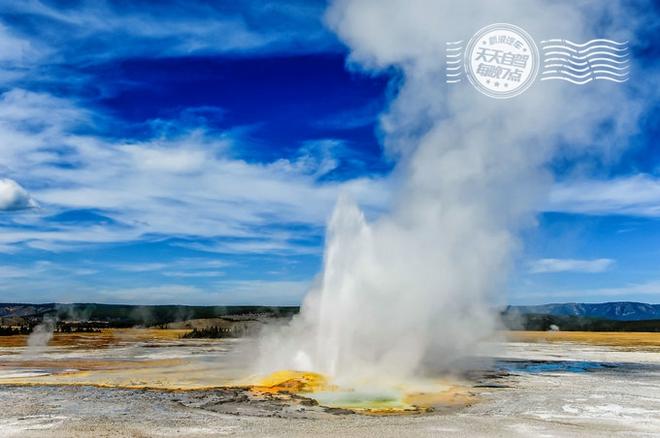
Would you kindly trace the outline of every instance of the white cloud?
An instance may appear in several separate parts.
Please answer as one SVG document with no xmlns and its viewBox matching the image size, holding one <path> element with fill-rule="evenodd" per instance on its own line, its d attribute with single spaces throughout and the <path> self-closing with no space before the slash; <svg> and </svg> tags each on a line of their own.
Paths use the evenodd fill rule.
<svg viewBox="0 0 660 438">
<path fill-rule="evenodd" d="M 272 233 L 268 238 L 225 241 L 211 243 L 189 242 L 182 242 L 174 243 L 173 245 L 194 250 L 213 253 L 230 254 L 250 253 L 269 254 L 312 254 L 317 253 L 318 248 L 311 246 L 298 243 L 296 241 L 285 238 L 279 237 L 280 233 Z M 303 237 L 303 233 L 299 233 L 298 239 Z"/>
<path fill-rule="evenodd" d="M 54 268 L 50 262 L 44 261 L 38 261 L 27 265 L 20 266 L 4 265 L 0 265 L 0 279 L 6 280 L 19 279 L 27 279 L 31 280 L 49 270 Z"/>
<path fill-rule="evenodd" d="M 303 298 L 308 290 L 311 282 L 306 280 L 300 281 L 276 281 L 254 280 L 244 280 L 224 283 L 221 287 L 217 297 L 217 302 L 236 305 L 253 303 L 257 303 L 265 305 L 297 305 L 301 303 Z"/>
<path fill-rule="evenodd" d="M 162 274 L 168 277 L 191 278 L 201 278 L 220 277 L 225 275 L 225 273 L 221 271 L 208 271 L 201 270 L 197 271 L 167 271 Z"/>
<path fill-rule="evenodd" d="M 198 305 L 298 305 L 310 285 L 308 281 L 277 281 L 245 280 L 243 281 L 229 281 L 218 283 L 215 287 L 202 289 L 194 286 L 178 284 L 168 284 L 150 287 L 142 287 L 118 289 L 114 288 L 103 289 L 97 292 L 93 292 L 91 297 L 95 302 L 135 304 L 175 304 Z"/>
<path fill-rule="evenodd" d="M 107 267 L 126 272 L 135 273 L 158 272 L 167 277 L 188 277 L 193 278 L 198 277 L 202 278 L 207 277 L 218 277 L 226 274 L 218 269 L 227 266 L 231 263 L 219 260 L 215 260 L 183 258 L 172 261 L 160 263 L 136 263 L 114 264 L 106 265 Z"/>
<path fill-rule="evenodd" d="M 168 265 L 164 263 L 129 263 L 123 264 L 110 265 L 108 266 L 118 270 L 128 272 L 140 273 L 144 272 L 159 271 L 165 269 Z"/>
<path fill-rule="evenodd" d="M 609 269 L 615 262 L 615 260 L 604 258 L 588 260 L 572 259 L 566 259 L 546 258 L 533 261 L 529 265 L 529 271 L 532 273 L 547 273 L 570 272 L 595 273 L 603 272 Z"/>
<path fill-rule="evenodd" d="M 28 277 L 32 274 L 30 271 L 25 269 L 11 266 L 0 266 L 0 278 L 4 279 L 4 280 L 8 279 Z"/>
<path fill-rule="evenodd" d="M 21 64 L 29 60 L 34 60 L 34 58 L 39 56 L 40 54 L 27 39 L 19 38 L 4 24 L 0 24 L 0 61 L 6 63 Z"/>
<path fill-rule="evenodd" d="M 59 224 L 50 222 L 46 228 L 35 219 L 29 224 L 6 225 L 0 238 L 0 245 L 7 247 L 21 242 L 34 248 L 60 250 L 86 243 L 101 243 L 135 241 L 147 235 L 211 239 L 221 237 L 241 238 L 245 240 L 222 244 L 228 252 L 256 252 L 272 250 L 284 252 L 297 246 L 268 228 L 273 225 L 297 224 L 304 226 L 297 239 L 320 234 L 339 192 L 348 192 L 370 211 L 382 209 L 389 199 L 385 181 L 367 177 L 344 181 L 318 181 L 333 162 L 331 140 L 324 140 L 315 159 L 309 144 L 303 145 L 300 155 L 290 160 L 283 159 L 270 163 L 250 163 L 234 157 L 240 146 L 228 133 L 209 133 L 202 126 L 171 136 L 160 136 L 142 141 L 113 142 L 102 138 L 73 133 L 80 123 L 93 124 L 94 116 L 73 102 L 38 93 L 15 89 L 4 93 L 0 99 L 0 137 L 5 140 L 0 146 L 0 166 L 31 180 L 37 188 L 33 192 L 43 205 L 45 214 L 74 209 L 96 209 L 112 220 L 105 224 Z M 53 117 L 53 113 L 66 115 Z"/>
<path fill-rule="evenodd" d="M 556 184 L 552 190 L 546 210 L 551 211 L 598 215 L 606 215 L 611 214 L 637 216 L 660 217 L 660 179 L 650 175 L 638 174 L 632 176 L 616 178 L 611 180 L 573 180 Z"/>
<path fill-rule="evenodd" d="M 218 7 L 212 3 L 188 3 L 173 2 L 155 10 L 135 4 L 125 8 L 122 4 L 103 2 L 82 2 L 73 7 L 62 8 L 42 1 L 3 3 L 3 9 L 8 13 L 19 17 L 26 16 L 37 25 L 22 27 L 23 20 L 13 20 L 12 29 L 20 38 L 4 31 L 11 39 L 6 50 L 0 42 L 0 60 L 3 52 L 12 54 L 12 48 L 36 47 L 50 54 L 49 61 L 86 62 L 133 56 L 163 56 L 265 50 L 308 52 L 331 46 L 334 42 L 325 29 L 318 25 L 318 18 L 324 5 L 281 2 L 274 8 L 259 2 L 242 2 L 239 7 Z"/>
<path fill-rule="evenodd" d="M 9 211 L 22 210 L 36 207 L 37 205 L 35 201 L 30 196 L 28 192 L 15 181 L 10 179 L 2 178 L 0 181 L 0 211 Z"/>
<path fill-rule="evenodd" d="M 170 284 L 172 285 L 164 285 L 145 287 L 141 287 L 118 289 L 107 289 L 99 290 L 92 299 L 96 302 L 116 304 L 196 304 L 196 298 L 203 294 L 202 290 L 196 287 L 188 285 Z"/>
</svg>

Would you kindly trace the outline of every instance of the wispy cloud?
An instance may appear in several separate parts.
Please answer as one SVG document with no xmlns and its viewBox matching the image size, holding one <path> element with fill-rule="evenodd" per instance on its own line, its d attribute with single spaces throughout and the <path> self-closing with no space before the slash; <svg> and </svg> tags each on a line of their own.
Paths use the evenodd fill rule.
<svg viewBox="0 0 660 438">
<path fill-rule="evenodd" d="M 288 238 L 284 237 L 280 237 L 280 233 L 272 232 L 265 238 L 254 238 L 223 240 L 212 242 L 174 242 L 172 245 L 204 252 L 224 254 L 239 254 L 243 253 L 264 254 L 278 254 L 282 255 L 301 254 L 316 254 L 319 250 L 317 245 L 313 245 L 300 241 L 306 234 L 301 232 L 294 240 L 293 236 Z"/>
<path fill-rule="evenodd" d="M 108 303 L 145 304 L 170 304 L 207 305 L 247 305 L 251 304 L 268 305 L 299 305 L 310 283 L 306 281 L 275 281 L 246 280 L 242 281 L 229 281 L 218 283 L 212 288 L 203 288 L 182 284 L 165 284 L 151 287 L 121 288 L 110 288 L 92 292 L 94 301 Z"/>
<path fill-rule="evenodd" d="M 140 121 L 152 128 L 152 136 L 109 138 L 107 132 L 129 132 L 124 122 L 99 110 L 72 93 L 59 94 L 57 84 L 84 88 L 91 82 L 87 67 L 119 59 L 238 54 L 246 55 L 291 54 L 339 50 L 336 38 L 321 24 L 325 3 L 286 0 L 274 5 L 258 1 L 224 4 L 167 1 L 155 10 L 149 3 L 78 2 L 67 6 L 46 0 L 6 4 L 0 14 L 0 139 L 0 175 L 13 179 L 0 181 L 0 210 L 17 210 L 33 205 L 36 198 L 42 207 L 38 213 L 2 217 L 1 253 L 16 253 L 23 250 L 74 251 L 117 243 L 171 239 L 198 251 L 234 254 L 316 254 L 327 216 L 340 192 L 349 192 L 370 211 L 382 209 L 388 200 L 388 192 L 380 178 L 353 176 L 323 180 L 344 161 L 346 149 L 339 139 L 323 138 L 302 142 L 297 152 L 270 162 L 248 162 L 241 154 L 240 127 L 230 127 L 223 132 L 207 128 L 205 114 L 222 112 L 216 107 L 182 108 L 179 118 Z M 92 209 L 104 217 L 104 221 L 58 221 L 60 213 Z M 300 230 L 295 240 L 272 229 L 290 225 Z M 172 275 L 191 276 L 188 270 L 170 266 L 156 266 Z M 218 276 L 212 270 L 194 276 Z M 10 181 L 19 180 L 26 190 Z M 316 239 L 315 246 L 302 241 Z M 133 273 L 146 265 L 136 264 Z"/>
<path fill-rule="evenodd" d="M 336 44 L 334 38 L 319 24 L 324 4 L 291 0 L 279 2 L 277 6 L 255 1 L 226 4 L 221 3 L 164 1 L 156 9 L 150 2 L 133 2 L 129 5 L 116 2 L 81 2 L 65 7 L 60 3 L 44 0 L 24 2 L 3 2 L 5 28 L 11 28 L 12 45 L 43 54 L 47 54 L 51 63 L 63 61 L 87 64 L 104 60 L 134 56 L 151 57 L 198 54 L 210 54 L 252 51 L 259 52 L 311 52 L 328 49 Z"/>
<path fill-rule="evenodd" d="M 0 278 L 5 281 L 21 279 L 33 280 L 38 276 L 50 273 L 55 273 L 59 275 L 63 273 L 70 276 L 83 276 L 95 274 L 96 270 L 85 268 L 73 268 L 48 261 L 41 260 L 22 265 L 0 265 Z"/>
<path fill-rule="evenodd" d="M 623 177 L 607 180 L 573 180 L 556 184 L 552 190 L 546 210 L 551 211 L 598 215 L 621 215 L 655 217 L 660 217 L 660 178 L 650 175 L 638 174 L 627 177 Z"/>
<path fill-rule="evenodd" d="M 221 271 L 210 271 L 201 270 L 197 271 L 167 271 L 162 274 L 169 277 L 190 278 L 207 278 L 220 277 L 225 275 L 225 273 Z"/>
<path fill-rule="evenodd" d="M 216 277 L 225 275 L 226 274 L 218 269 L 229 266 L 231 263 L 219 260 L 194 258 L 183 258 L 172 261 L 155 263 L 137 263 L 107 264 L 104 266 L 117 270 L 130 273 L 160 273 L 165 276 L 172 277 L 187 277 L 191 278 L 200 277 Z"/>
<path fill-rule="evenodd" d="M 34 217 L 31 223 L 7 224 L 0 240 L 4 246 L 21 243 L 37 248 L 58 250 L 69 245 L 133 241 L 148 236 L 176 236 L 186 238 L 212 238 L 224 236 L 251 240 L 223 244 L 231 252 L 285 249 L 290 245 L 268 229 L 268 225 L 290 223 L 311 225 L 319 235 L 338 193 L 349 192 L 368 209 L 380 209 L 387 203 L 388 193 L 383 181 L 368 177 L 359 177 L 344 181 L 318 181 L 332 166 L 331 147 L 321 148 L 320 159 L 313 159 L 309 144 L 304 145 L 301 154 L 291 160 L 280 159 L 270 163 L 249 163 L 234 156 L 240 145 L 225 133 L 210 132 L 201 126 L 140 141 L 115 142 L 98 136 L 77 134 L 76 130 L 83 123 L 87 124 L 93 116 L 75 103 L 50 96 L 21 90 L 11 90 L 0 96 L 0 134 L 6 141 L 0 160 L 0 166 L 25 177 L 35 196 L 43 205 L 45 214 L 75 209 L 94 209 L 111 220 L 105 224 L 44 224 Z M 52 117 L 54 105 L 62 117 Z"/>
<path fill-rule="evenodd" d="M 537 274 L 542 273 L 576 272 L 587 273 L 599 273 L 608 270 L 616 261 L 606 258 L 587 260 L 546 258 L 533 261 L 529 264 L 529 272 Z"/>
<path fill-rule="evenodd" d="M 8 279 L 28 277 L 33 274 L 33 270 L 11 266 L 0 266 L 0 277 L 6 281 Z"/>
<path fill-rule="evenodd" d="M 346 130 L 371 125 L 378 119 L 379 115 L 382 111 L 385 104 L 379 100 L 375 100 L 362 107 L 348 110 L 317 121 L 316 124 L 319 126 L 329 128 Z"/>
<path fill-rule="evenodd" d="M 169 265 L 165 263 L 127 263 L 125 264 L 112 264 L 108 265 L 108 266 L 121 271 L 137 273 L 145 272 L 158 271 L 166 268 Z"/>
</svg>

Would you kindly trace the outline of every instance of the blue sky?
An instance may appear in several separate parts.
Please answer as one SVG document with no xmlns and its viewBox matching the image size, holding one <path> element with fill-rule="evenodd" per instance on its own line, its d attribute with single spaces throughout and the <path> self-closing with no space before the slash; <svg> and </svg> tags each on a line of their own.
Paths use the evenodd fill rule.
<svg viewBox="0 0 660 438">
<path fill-rule="evenodd" d="M 339 192 L 349 192 L 372 218 L 386 211 L 391 192 L 393 160 L 383 153 L 378 114 L 385 111 L 400 79 L 398 70 L 367 72 L 347 63 L 347 50 L 323 24 L 324 2 L 299 1 L 265 2 L 167 2 L 156 8 L 145 2 L 0 2 L 0 302 L 91 302 L 217 304 L 297 304 L 320 267 L 325 223 Z M 641 119 L 639 133 L 631 137 L 623 155 L 596 162 L 563 155 L 549 164 L 557 179 L 533 229 L 526 230 L 508 290 L 504 291 L 511 303 L 630 300 L 660 303 L 660 111 L 649 110 Z M 633 43 L 636 62 L 651 71 L 660 61 L 658 8 L 649 3 L 650 28 Z"/>
</svg>

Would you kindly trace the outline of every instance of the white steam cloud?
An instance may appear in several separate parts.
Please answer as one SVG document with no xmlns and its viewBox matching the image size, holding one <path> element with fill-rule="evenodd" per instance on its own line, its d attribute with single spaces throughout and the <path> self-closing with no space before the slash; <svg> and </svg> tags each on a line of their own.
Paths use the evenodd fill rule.
<svg viewBox="0 0 660 438">
<path fill-rule="evenodd" d="M 337 0 L 329 7 L 327 22 L 351 49 L 350 66 L 375 71 L 392 67 L 401 72 L 396 95 L 381 120 L 386 152 L 399 160 L 394 177 L 399 183 L 391 211 L 370 223 L 348 197 L 340 199 L 328 226 L 324 266 L 299 315 L 284 331 L 262 341 L 261 371 L 287 368 L 311 370 L 329 374 L 341 383 L 362 379 L 405 379 L 424 371 L 426 364 L 441 369 L 451 367 L 458 359 L 474 352 L 473 347 L 494 328 L 493 305 L 502 301 L 508 271 L 519 246 L 518 232 L 535 224 L 535 213 L 544 202 L 553 175 L 543 166 L 559 154 L 611 160 L 637 129 L 637 120 L 646 103 L 629 97 L 634 84 L 601 83 L 578 87 L 563 83 L 536 83 L 522 95 L 504 102 L 483 96 L 468 85 L 448 87 L 444 83 L 444 42 L 470 38 L 481 26 L 504 21 L 523 27 L 536 39 L 567 38 L 577 42 L 600 36 L 632 41 L 635 23 L 616 2 L 477 1 Z"/>
<path fill-rule="evenodd" d="M 56 319 L 48 316 L 46 316 L 41 323 L 34 327 L 27 340 L 27 349 L 25 350 L 25 354 L 32 355 L 42 352 L 48 345 L 48 344 L 53 337 L 56 326 Z"/>
</svg>

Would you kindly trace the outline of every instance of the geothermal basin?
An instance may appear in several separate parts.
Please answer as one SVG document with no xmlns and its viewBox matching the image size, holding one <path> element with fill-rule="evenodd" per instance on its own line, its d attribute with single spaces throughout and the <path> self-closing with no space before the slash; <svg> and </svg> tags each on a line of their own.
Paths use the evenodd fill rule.
<svg viewBox="0 0 660 438">
<path fill-rule="evenodd" d="M 1 436 L 209 436 L 228 435 L 251 436 L 439 436 L 657 436 L 660 429 L 660 333 L 509 332 L 499 339 L 489 341 L 486 350 L 496 354 L 471 359 L 472 368 L 450 374 L 430 376 L 394 385 L 375 385 L 371 382 L 349 388 L 337 386 L 325 376 L 305 371 L 283 370 L 267 375 L 253 374 L 254 346 L 250 339 L 182 339 L 183 330 L 109 329 L 100 333 L 56 334 L 45 348 L 27 347 L 25 336 L 0 337 L 0 400 L 4 401 L 0 417 Z"/>
</svg>

